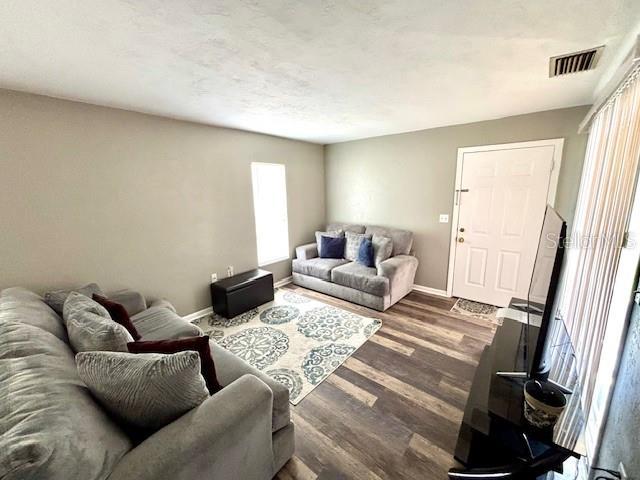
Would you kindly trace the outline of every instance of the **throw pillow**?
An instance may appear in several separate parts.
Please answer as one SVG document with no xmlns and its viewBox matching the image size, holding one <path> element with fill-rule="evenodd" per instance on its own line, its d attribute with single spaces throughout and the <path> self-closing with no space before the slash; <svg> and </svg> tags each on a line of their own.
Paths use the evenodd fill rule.
<svg viewBox="0 0 640 480">
<path fill-rule="evenodd" d="M 127 330 L 134 340 L 140 340 L 141 336 L 130 319 L 128 312 L 122 304 L 113 301 L 103 296 L 94 293 L 91 298 L 104 307 L 109 314 L 112 320 L 123 326 Z"/>
<path fill-rule="evenodd" d="M 158 429 L 166 425 L 200 404 L 209 397 L 204 380 L 200 372 L 200 359 L 198 353 L 193 351 L 186 351 L 170 355 L 158 354 L 134 354 L 118 352 L 85 352 L 76 354 L 76 362 L 79 376 L 99 402 L 114 416 L 130 426 L 146 429 Z"/>
<path fill-rule="evenodd" d="M 111 320 L 111 318 L 107 310 L 101 305 L 86 295 L 73 291 L 68 294 L 63 307 L 63 319 L 66 323 L 72 316 L 76 316 L 81 312 L 88 312 L 103 318 Z"/>
<path fill-rule="evenodd" d="M 366 238 L 370 239 L 373 237 L 369 234 L 358 234 L 350 232 L 346 232 L 346 243 L 345 254 L 344 258 L 351 261 L 357 261 L 358 252 L 362 239 Z"/>
<path fill-rule="evenodd" d="M 391 257 L 392 252 L 393 248 L 393 243 L 391 238 L 386 237 L 374 234 L 372 240 L 374 252 L 375 265 L 377 265 Z"/>
<path fill-rule="evenodd" d="M 318 249 L 320 249 L 321 243 L 321 236 L 325 236 L 335 238 L 344 237 L 344 232 L 340 231 L 326 231 L 324 232 L 320 231 L 316 231 L 315 234 L 316 242 Z"/>
<path fill-rule="evenodd" d="M 91 283 L 80 288 L 71 290 L 58 290 L 45 293 L 44 298 L 45 302 L 55 311 L 60 315 L 63 315 L 63 306 L 69 294 L 73 291 L 80 293 L 90 298 L 95 293 L 100 295 L 104 295 L 99 286 L 95 283 Z"/>
<path fill-rule="evenodd" d="M 374 250 L 372 240 L 364 237 L 360 243 L 359 249 L 358 251 L 357 262 L 367 267 L 375 267 L 374 254 Z"/>
<path fill-rule="evenodd" d="M 106 309 L 96 302 L 82 294 L 72 291 L 68 296 L 63 308 L 63 312 L 70 344 L 75 352 L 96 351 L 114 351 L 127 352 L 127 343 L 132 342 L 133 338 L 125 328 L 111 319 Z"/>
<path fill-rule="evenodd" d="M 345 251 L 345 247 L 346 239 L 343 237 L 333 238 L 328 236 L 322 235 L 320 241 L 320 257 L 325 258 L 342 259 L 344 255 Z"/>
<path fill-rule="evenodd" d="M 212 395 L 222 389 L 217 379 L 215 366 L 210 349 L 209 337 L 205 335 L 171 340 L 147 341 L 135 342 L 129 343 L 127 346 L 130 353 L 157 353 L 170 354 L 189 350 L 198 352 L 201 364 L 201 373 L 205 380 L 207 388 Z"/>
</svg>

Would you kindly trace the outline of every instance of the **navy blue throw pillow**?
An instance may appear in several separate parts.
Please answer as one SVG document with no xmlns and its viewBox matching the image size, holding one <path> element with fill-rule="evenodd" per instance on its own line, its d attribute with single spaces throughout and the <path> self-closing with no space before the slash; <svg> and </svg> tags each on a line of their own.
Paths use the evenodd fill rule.
<svg viewBox="0 0 640 480">
<path fill-rule="evenodd" d="M 335 238 L 323 235 L 321 236 L 320 253 L 320 258 L 325 258 L 342 259 L 344 255 L 346 239 L 345 237 L 341 237 Z"/>
<path fill-rule="evenodd" d="M 374 255 L 374 251 L 373 247 L 372 240 L 367 238 L 363 238 L 360 244 L 357 257 L 357 262 L 368 267 L 375 267 Z"/>
</svg>

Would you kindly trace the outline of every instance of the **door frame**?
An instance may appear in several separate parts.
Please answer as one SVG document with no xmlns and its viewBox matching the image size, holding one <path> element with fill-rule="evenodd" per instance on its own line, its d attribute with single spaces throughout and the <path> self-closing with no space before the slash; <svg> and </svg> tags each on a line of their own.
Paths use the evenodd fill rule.
<svg viewBox="0 0 640 480">
<path fill-rule="evenodd" d="M 487 145 L 464 147 L 458 148 L 455 180 L 453 196 L 453 208 L 450 237 L 450 246 L 448 266 L 447 287 L 446 292 L 448 297 L 452 297 L 456 247 L 456 241 L 458 226 L 459 206 L 456 202 L 457 193 L 461 186 L 463 170 L 463 163 L 464 155 L 468 153 L 483 152 L 502 150 L 522 149 L 545 146 L 551 146 L 554 148 L 553 155 L 553 164 L 549 184 L 547 199 L 548 204 L 555 206 L 556 195 L 560 169 L 563 155 L 564 138 L 554 138 L 554 139 Z"/>
</svg>

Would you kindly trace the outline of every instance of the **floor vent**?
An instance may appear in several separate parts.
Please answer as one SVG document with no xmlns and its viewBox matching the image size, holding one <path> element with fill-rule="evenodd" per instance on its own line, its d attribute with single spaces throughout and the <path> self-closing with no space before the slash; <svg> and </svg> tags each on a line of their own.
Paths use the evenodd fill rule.
<svg viewBox="0 0 640 480">
<path fill-rule="evenodd" d="M 568 54 L 551 57 L 549 63 L 549 77 L 553 77 L 590 70 L 594 69 L 597 65 L 599 59 L 604 48 L 604 45 L 598 47 Z"/>
</svg>

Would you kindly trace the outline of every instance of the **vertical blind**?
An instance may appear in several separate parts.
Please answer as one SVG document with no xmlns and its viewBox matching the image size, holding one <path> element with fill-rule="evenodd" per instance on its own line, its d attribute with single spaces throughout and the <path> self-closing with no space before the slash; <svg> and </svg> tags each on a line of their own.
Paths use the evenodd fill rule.
<svg viewBox="0 0 640 480">
<path fill-rule="evenodd" d="M 587 417 L 591 407 L 598 367 L 602 353 L 602 345 L 605 335 L 615 280 L 632 205 L 640 154 L 640 67 L 636 67 L 594 117 L 590 130 L 581 183 L 570 241 L 563 293 L 560 308 L 575 347 L 580 379 L 583 391 L 583 406 Z"/>
<path fill-rule="evenodd" d="M 255 162 L 251 164 L 254 208 L 257 244 L 257 253 L 259 266 L 265 265 L 289 258 L 289 241 L 285 166 L 281 164 L 261 163 Z"/>
</svg>

